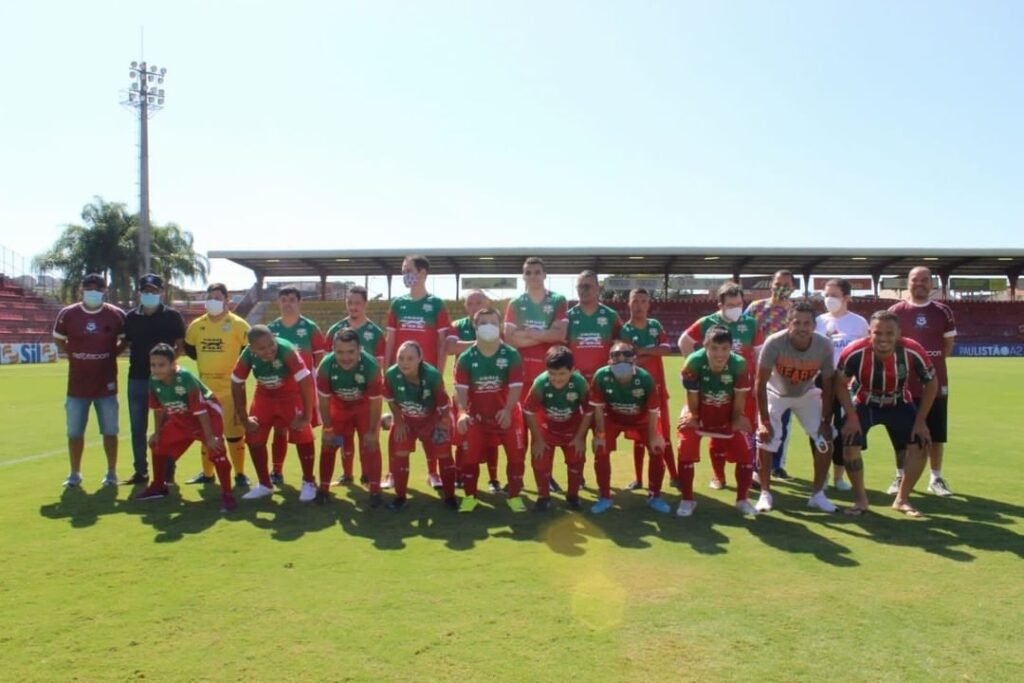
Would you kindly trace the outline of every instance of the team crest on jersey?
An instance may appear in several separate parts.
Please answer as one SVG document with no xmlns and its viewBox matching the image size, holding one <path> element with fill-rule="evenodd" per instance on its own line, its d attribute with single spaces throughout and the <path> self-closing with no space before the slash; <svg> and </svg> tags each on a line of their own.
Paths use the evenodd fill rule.
<svg viewBox="0 0 1024 683">
<path fill-rule="evenodd" d="M 357 383 L 364 383 L 365 381 L 365 376 L 361 374 L 358 373 L 354 375 L 354 381 Z"/>
<path fill-rule="evenodd" d="M 597 318 L 597 322 L 598 326 L 602 327 L 606 327 L 608 325 L 608 321 L 607 317 L 602 316 Z"/>
<path fill-rule="evenodd" d="M 278 359 L 276 359 L 272 362 L 272 366 L 275 370 L 279 370 L 283 366 L 282 362 Z"/>
<path fill-rule="evenodd" d="M 432 312 L 434 308 L 432 304 L 428 303 L 424 303 L 422 307 L 423 311 L 428 312 Z"/>
<path fill-rule="evenodd" d="M 631 393 L 633 397 L 638 398 L 642 397 L 644 393 L 643 389 L 641 388 L 634 388 Z"/>
<path fill-rule="evenodd" d="M 364 332 L 363 334 L 363 338 L 368 341 L 372 340 L 373 336 L 372 332 L 368 330 L 368 331 Z"/>
<path fill-rule="evenodd" d="M 96 332 L 97 328 L 96 322 L 94 320 L 90 320 L 85 324 L 85 329 L 86 333 L 92 333 Z"/>
<path fill-rule="evenodd" d="M 554 311 L 554 307 L 550 304 L 546 304 L 542 307 L 542 311 L 546 314 L 549 315 L 553 313 Z"/>
<path fill-rule="evenodd" d="M 733 382 L 733 376 L 730 374 L 724 373 L 720 375 L 720 381 L 727 384 Z"/>
<path fill-rule="evenodd" d="M 432 393 L 430 389 L 424 389 L 422 393 L 423 399 L 427 399 L 431 396 L 431 392 Z"/>
<path fill-rule="evenodd" d="M 304 328 L 300 328 L 296 330 L 296 336 L 301 338 L 307 336 L 307 330 Z"/>
<path fill-rule="evenodd" d="M 187 393 L 187 389 L 181 385 L 177 385 L 174 387 L 174 391 L 176 395 L 181 396 L 185 395 Z"/>
<path fill-rule="evenodd" d="M 919 328 L 927 327 L 927 317 L 922 313 L 918 313 L 915 319 L 915 326 Z"/>
<path fill-rule="evenodd" d="M 567 400 L 571 401 L 575 401 L 579 399 L 579 394 L 576 392 L 571 391 L 566 394 L 566 396 Z"/>
<path fill-rule="evenodd" d="M 502 357 L 497 359 L 495 363 L 499 369 L 504 369 L 508 367 L 509 363 L 508 359 Z"/>
<path fill-rule="evenodd" d="M 736 331 L 742 333 L 746 333 L 748 329 L 748 325 L 740 323 L 736 327 Z"/>
<path fill-rule="evenodd" d="M 231 330 L 231 324 L 227 322 L 221 326 L 222 333 L 223 332 L 230 332 Z"/>
</svg>

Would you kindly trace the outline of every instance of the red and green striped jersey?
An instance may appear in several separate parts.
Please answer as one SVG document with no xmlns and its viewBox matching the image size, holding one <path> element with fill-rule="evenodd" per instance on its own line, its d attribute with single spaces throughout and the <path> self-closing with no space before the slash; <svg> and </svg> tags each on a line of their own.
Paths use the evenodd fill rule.
<svg viewBox="0 0 1024 683">
<path fill-rule="evenodd" d="M 450 400 L 446 391 L 442 374 L 432 365 L 424 361 L 420 366 L 418 381 L 414 382 L 407 379 L 396 364 L 392 366 L 384 374 L 383 394 L 384 398 L 398 407 L 404 420 L 416 429 L 436 421 L 440 417 L 447 419 L 450 412 Z"/>
<path fill-rule="evenodd" d="M 698 416 L 698 432 L 711 436 L 729 437 L 733 434 L 732 419 L 736 391 L 751 391 L 751 379 L 747 361 L 739 354 L 731 352 L 724 369 L 716 373 L 711 367 L 706 350 L 701 348 L 688 356 L 681 372 L 682 383 L 687 392 L 699 394 L 700 407 Z"/>
<path fill-rule="evenodd" d="M 321 362 L 317 370 L 316 385 L 320 396 L 342 403 L 347 411 L 358 409 L 368 404 L 369 400 L 382 397 L 382 383 L 380 369 L 374 357 L 365 351 L 360 351 L 359 359 L 351 369 L 342 368 L 338 363 L 334 352 L 327 354 Z"/>
<path fill-rule="evenodd" d="M 597 370 L 607 364 L 610 349 L 614 341 L 619 338 L 621 323 L 616 311 L 605 305 L 599 304 L 595 312 L 588 316 L 578 304 L 567 311 L 568 325 L 567 339 L 569 347 L 573 353 L 575 366 L 586 379 L 591 379 Z"/>
<path fill-rule="evenodd" d="M 525 403 L 524 412 L 536 416 L 544 432 L 556 440 L 563 442 L 574 438 L 584 414 L 592 411 L 588 399 L 588 387 L 586 381 L 579 372 L 574 371 L 568 383 L 560 389 L 553 387 L 546 371 L 538 376 L 531 387 Z"/>
<path fill-rule="evenodd" d="M 329 328 L 326 336 L 327 344 L 327 351 L 332 351 L 334 336 L 341 330 L 351 328 L 359 335 L 361 349 L 376 358 L 383 358 L 385 351 L 385 331 L 368 318 L 365 323 L 358 328 L 352 328 L 349 318 L 345 318 L 335 323 Z"/>
<path fill-rule="evenodd" d="M 671 349 L 666 331 L 659 321 L 649 317 L 642 326 L 636 324 L 629 320 L 620 328 L 619 339 L 630 342 L 637 349 L 645 349 L 660 348 Z M 663 358 L 659 356 L 637 356 L 637 364 L 651 374 L 667 398 L 668 394 L 665 379 Z"/>
<path fill-rule="evenodd" d="M 642 368 L 636 367 L 632 378 L 625 382 L 618 382 L 608 365 L 604 365 L 595 373 L 590 390 L 590 402 L 592 406 L 604 406 L 606 418 L 613 420 L 616 424 L 629 428 L 638 428 L 647 426 L 649 412 L 658 411 L 660 404 L 660 394 L 652 376 Z"/>
<path fill-rule="evenodd" d="M 450 326 L 450 320 L 443 301 L 439 297 L 429 294 L 415 301 L 410 295 L 402 295 L 392 301 L 387 321 L 387 330 L 395 333 L 395 342 L 392 354 L 396 356 L 398 347 L 407 340 L 414 340 L 419 344 L 423 352 L 423 358 L 430 361 L 438 358 L 438 340 L 439 332 L 447 330 Z M 386 363 L 395 363 L 395 358 L 384 359 Z"/>
<path fill-rule="evenodd" d="M 567 300 L 560 294 L 546 290 L 540 302 L 534 302 L 528 293 L 524 293 L 509 302 L 506 308 L 504 322 L 513 325 L 518 329 L 549 330 L 555 322 L 567 320 Z M 544 359 L 551 344 L 542 343 L 520 349 L 520 353 L 524 359 Z"/>
<path fill-rule="evenodd" d="M 314 355 L 329 350 L 327 340 L 317 323 L 301 315 L 299 320 L 290 327 L 286 326 L 280 317 L 270 322 L 267 326 L 277 337 L 289 341 L 297 348 L 307 367 L 311 369 L 317 366 L 314 361 Z"/>
<path fill-rule="evenodd" d="M 745 313 L 741 315 L 736 322 L 727 322 L 720 312 L 701 317 L 685 331 L 686 336 L 695 343 L 698 348 L 702 346 L 708 329 L 714 326 L 722 326 L 729 330 L 733 339 L 732 350 L 743 357 L 749 368 L 753 368 L 756 362 L 754 349 L 764 344 L 765 336 L 761 327 L 753 317 Z"/>
<path fill-rule="evenodd" d="M 241 353 L 232 372 L 232 382 L 244 383 L 250 374 L 253 374 L 257 382 L 257 392 L 277 398 L 282 398 L 289 395 L 299 395 L 299 382 L 310 375 L 310 371 L 305 365 L 295 346 L 286 340 L 278 338 L 276 342 L 276 352 L 273 360 L 265 361 L 256 357 L 248 345 Z"/>
<path fill-rule="evenodd" d="M 854 400 L 857 404 L 888 406 L 903 402 L 910 402 L 912 398 L 907 382 L 913 374 L 923 385 L 935 378 L 935 369 L 925 349 L 919 343 L 907 338 L 899 339 L 893 352 L 885 357 L 879 357 L 874 351 L 869 337 L 855 341 L 846 347 L 839 358 L 839 371 L 852 380 Z"/>
<path fill-rule="evenodd" d="M 481 352 L 477 345 L 472 346 L 460 355 L 457 361 L 455 379 L 457 388 L 468 388 L 469 415 L 485 422 L 491 421 L 506 405 L 510 387 L 521 386 L 523 381 L 523 369 L 520 355 L 512 346 L 502 343 L 493 355 L 488 356 Z"/>
<path fill-rule="evenodd" d="M 197 377 L 188 370 L 176 365 L 174 378 L 168 383 L 162 382 L 151 376 L 149 380 L 149 407 L 154 410 L 162 409 L 170 415 L 185 417 L 206 413 L 211 404 L 218 404 L 217 400 L 211 390 L 204 385 Z"/>
</svg>

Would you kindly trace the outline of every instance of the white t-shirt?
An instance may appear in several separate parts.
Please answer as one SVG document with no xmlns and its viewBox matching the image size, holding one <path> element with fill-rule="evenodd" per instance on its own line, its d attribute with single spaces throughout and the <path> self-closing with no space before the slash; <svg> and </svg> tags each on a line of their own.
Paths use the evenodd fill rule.
<svg viewBox="0 0 1024 683">
<path fill-rule="evenodd" d="M 829 338 L 833 344 L 834 354 L 833 362 L 837 364 L 840 353 L 851 343 L 869 335 L 869 325 L 865 318 L 849 311 L 842 316 L 837 318 L 828 313 L 817 316 L 816 332 Z"/>
</svg>

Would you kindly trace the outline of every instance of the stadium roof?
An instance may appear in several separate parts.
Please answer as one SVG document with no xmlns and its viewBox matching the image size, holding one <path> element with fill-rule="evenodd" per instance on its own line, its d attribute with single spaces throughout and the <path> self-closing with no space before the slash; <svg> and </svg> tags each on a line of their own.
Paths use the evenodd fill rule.
<svg viewBox="0 0 1024 683">
<path fill-rule="evenodd" d="M 936 274 L 987 275 L 1020 274 L 1024 264 L 1024 249 L 865 249 L 843 248 L 625 247 L 542 247 L 417 249 L 337 249 L 282 251 L 248 251 L 220 250 L 208 252 L 208 257 L 227 259 L 251 269 L 261 277 L 398 275 L 404 257 L 413 252 L 430 258 L 432 274 L 508 274 L 520 272 L 524 259 L 530 256 L 543 257 L 548 274 L 569 274 L 591 269 L 603 274 L 768 274 L 780 269 L 789 269 L 797 273 L 815 273 L 835 275 L 904 275 L 914 266 L 927 264 Z"/>
</svg>

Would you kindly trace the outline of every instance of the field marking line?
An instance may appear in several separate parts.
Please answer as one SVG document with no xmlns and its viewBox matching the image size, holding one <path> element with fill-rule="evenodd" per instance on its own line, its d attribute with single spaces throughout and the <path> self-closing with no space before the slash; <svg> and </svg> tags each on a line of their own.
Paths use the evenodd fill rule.
<svg viewBox="0 0 1024 683">
<path fill-rule="evenodd" d="M 68 454 L 66 445 L 64 448 L 60 449 L 4 461 L 0 461 L 0 468 L 28 462 L 35 461 L 63 454 L 64 455 Z M 102 447 L 102 442 L 85 443 L 85 448 Z M 130 438 L 130 435 L 120 435 L 117 440 L 120 442 Z"/>
</svg>

